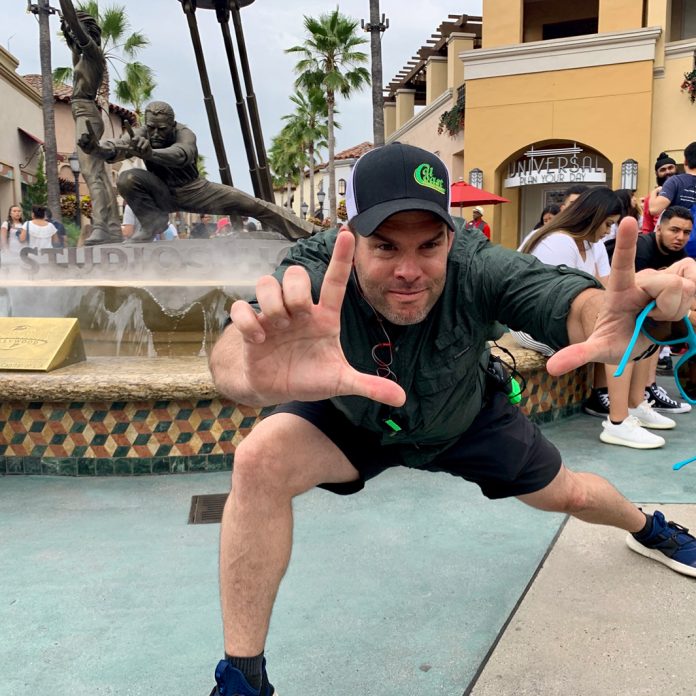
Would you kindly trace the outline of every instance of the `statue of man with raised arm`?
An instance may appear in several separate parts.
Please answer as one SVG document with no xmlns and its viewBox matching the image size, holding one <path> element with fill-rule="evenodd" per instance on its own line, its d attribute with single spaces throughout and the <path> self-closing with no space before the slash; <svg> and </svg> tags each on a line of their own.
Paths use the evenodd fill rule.
<svg viewBox="0 0 696 696">
<path fill-rule="evenodd" d="M 95 138 L 100 138 L 104 131 L 104 124 L 96 100 L 105 72 L 105 60 L 101 45 L 101 30 L 95 19 L 86 12 L 75 10 L 71 0 L 60 0 L 62 15 L 61 27 L 67 44 L 72 53 L 73 73 L 73 88 L 71 107 L 76 129 L 76 140 L 91 127 Z M 103 159 L 93 157 L 77 147 L 81 173 L 89 189 L 92 203 L 92 232 L 85 243 L 91 245 L 122 241 L 120 215 L 113 185 Z M 78 191 L 76 191 L 76 205 L 80 204 Z"/>
</svg>

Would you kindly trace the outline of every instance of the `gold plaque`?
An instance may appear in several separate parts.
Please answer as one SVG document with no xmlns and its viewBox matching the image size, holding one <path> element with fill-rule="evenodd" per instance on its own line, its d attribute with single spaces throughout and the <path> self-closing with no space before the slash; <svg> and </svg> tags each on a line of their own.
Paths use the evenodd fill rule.
<svg viewBox="0 0 696 696">
<path fill-rule="evenodd" d="M 0 317 L 0 370 L 50 371 L 73 363 L 85 360 L 84 348 L 77 318 L 40 318 Z"/>
</svg>

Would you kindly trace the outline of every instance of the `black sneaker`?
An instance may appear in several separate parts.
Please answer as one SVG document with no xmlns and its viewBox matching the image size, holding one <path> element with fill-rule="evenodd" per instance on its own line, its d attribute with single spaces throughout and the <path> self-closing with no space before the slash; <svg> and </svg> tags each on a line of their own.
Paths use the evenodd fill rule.
<svg viewBox="0 0 696 696">
<path fill-rule="evenodd" d="M 269 683 L 265 667 L 266 662 L 264 657 L 263 664 L 262 682 L 260 690 L 252 688 L 247 681 L 241 671 L 235 669 L 228 660 L 220 660 L 215 671 L 215 677 L 217 684 L 209 696 L 274 696 L 276 693 L 273 686 Z"/>
<path fill-rule="evenodd" d="M 651 403 L 653 410 L 664 413 L 673 414 L 689 413 L 692 409 L 690 404 L 683 402 L 679 402 L 671 398 L 663 387 L 653 383 L 645 389 L 645 400 Z"/>
<path fill-rule="evenodd" d="M 626 538 L 626 542 L 630 549 L 640 554 L 664 564 L 676 572 L 696 578 L 696 538 L 688 533 L 688 529 L 671 521 L 667 521 L 661 512 L 655 511 L 652 517 L 652 525 L 650 530 L 645 536 L 629 534 Z"/>
<path fill-rule="evenodd" d="M 673 373 L 673 364 L 672 359 L 670 355 L 663 356 L 665 357 L 660 357 L 658 361 L 656 370 L 657 374 L 662 375 L 671 376 Z"/>
<path fill-rule="evenodd" d="M 584 412 L 590 415 L 606 418 L 609 414 L 609 396 L 606 388 L 597 388 L 592 390 L 590 397 L 585 401 L 582 408 Z"/>
</svg>

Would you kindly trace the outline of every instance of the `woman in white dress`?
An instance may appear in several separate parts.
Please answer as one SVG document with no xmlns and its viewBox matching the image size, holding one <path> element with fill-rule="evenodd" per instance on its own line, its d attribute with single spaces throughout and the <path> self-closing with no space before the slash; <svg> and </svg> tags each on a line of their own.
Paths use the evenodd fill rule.
<svg viewBox="0 0 696 696">
<path fill-rule="evenodd" d="M 22 226 L 23 222 L 22 208 L 18 205 L 12 205 L 9 210 L 7 218 L 0 227 L 0 250 L 8 252 L 17 256 L 21 248 L 26 242 L 26 233 Z"/>
<path fill-rule="evenodd" d="M 27 242 L 28 246 L 39 249 L 52 248 L 53 241 L 57 241 L 57 230 L 55 226 L 46 220 L 46 206 L 38 205 L 32 206 L 32 220 L 25 223 L 23 227 L 27 234 Z"/>
<path fill-rule="evenodd" d="M 573 203 L 547 224 L 527 237 L 519 250 L 533 255 L 545 263 L 556 266 L 563 265 L 584 271 L 604 282 L 609 275 L 610 266 L 605 246 L 601 241 L 619 218 L 622 209 L 619 197 L 607 187 L 594 187 L 585 192 Z M 588 414 L 606 417 L 599 439 L 606 443 L 642 449 L 658 448 L 665 444 L 665 439 L 645 429 L 669 429 L 675 427 L 676 423 L 656 412 L 645 399 L 644 389 L 649 369 L 649 360 L 629 364 L 621 378 L 612 377 L 617 366 L 604 365 L 607 387 L 596 386 L 601 381 L 601 370 L 596 370 L 596 383 L 591 396 L 583 408 Z M 539 343 L 527 334 L 512 332 L 513 337 L 521 345 L 549 355 L 553 352 L 549 347 Z"/>
</svg>

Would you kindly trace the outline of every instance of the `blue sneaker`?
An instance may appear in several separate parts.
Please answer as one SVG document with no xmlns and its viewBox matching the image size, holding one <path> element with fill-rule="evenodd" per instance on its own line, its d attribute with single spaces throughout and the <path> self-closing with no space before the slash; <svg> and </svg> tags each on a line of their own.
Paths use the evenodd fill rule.
<svg viewBox="0 0 696 696">
<path fill-rule="evenodd" d="M 664 564 L 676 572 L 696 578 L 696 538 L 688 533 L 688 529 L 670 521 L 666 521 L 664 515 L 658 511 L 654 511 L 652 518 L 652 528 L 648 534 L 642 535 L 629 534 L 625 540 L 629 548 L 640 554 Z"/>
<path fill-rule="evenodd" d="M 277 696 L 273 686 L 269 683 L 265 667 L 266 663 L 265 658 L 263 662 L 262 684 L 259 691 L 251 687 L 243 675 L 242 672 L 234 668 L 228 660 L 221 660 L 218 664 L 215 671 L 215 677 L 217 684 L 209 696 Z"/>
</svg>

